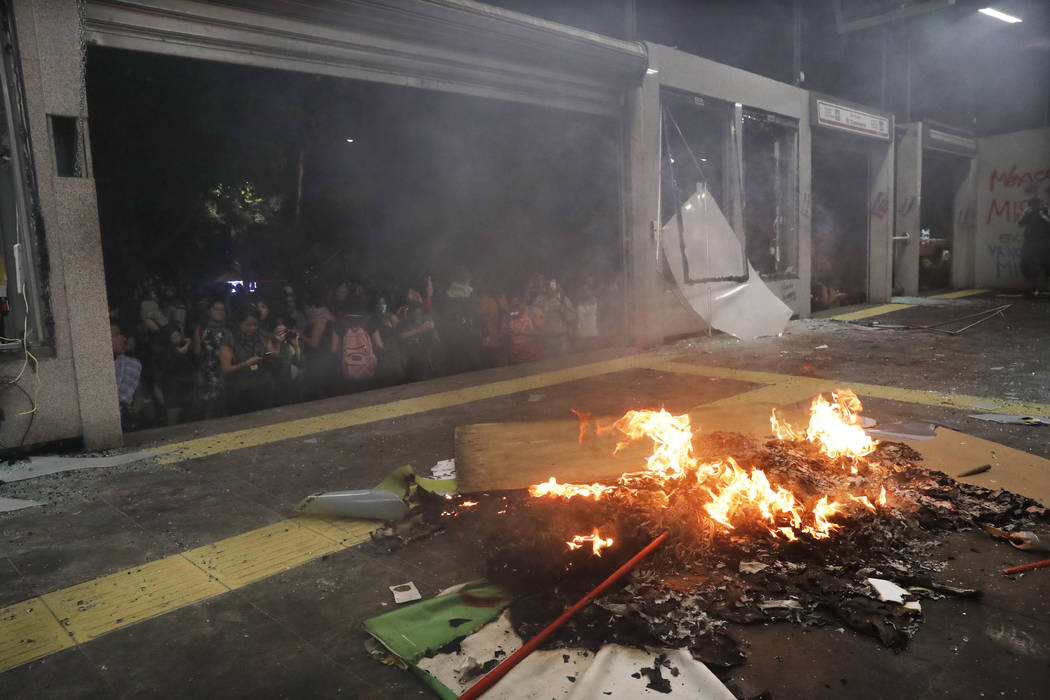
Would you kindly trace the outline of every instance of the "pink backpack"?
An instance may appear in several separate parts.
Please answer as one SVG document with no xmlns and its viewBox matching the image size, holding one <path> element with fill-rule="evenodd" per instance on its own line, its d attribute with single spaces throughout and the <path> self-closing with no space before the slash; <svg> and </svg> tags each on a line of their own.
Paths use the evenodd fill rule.
<svg viewBox="0 0 1050 700">
<path fill-rule="evenodd" d="M 346 332 L 342 340 L 343 356 L 342 364 L 344 377 L 353 380 L 364 380 L 374 377 L 377 363 L 370 336 L 363 327 L 351 327 Z"/>
</svg>

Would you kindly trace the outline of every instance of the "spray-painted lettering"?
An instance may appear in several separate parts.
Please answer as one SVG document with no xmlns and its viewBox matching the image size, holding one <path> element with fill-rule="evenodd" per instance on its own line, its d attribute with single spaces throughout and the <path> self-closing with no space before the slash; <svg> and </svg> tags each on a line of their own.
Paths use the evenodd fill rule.
<svg viewBox="0 0 1050 700">
<path fill-rule="evenodd" d="M 995 274 L 997 279 L 1015 279 L 1021 276 L 1021 248 L 1013 245 L 987 244 L 988 252 L 995 264 Z"/>
<path fill-rule="evenodd" d="M 976 211 L 976 204 L 974 200 L 970 199 L 958 210 L 957 217 L 957 223 L 961 225 L 967 225 L 971 226 L 976 224 L 976 220 L 977 216 Z"/>
<path fill-rule="evenodd" d="M 1030 185 L 1036 185 L 1050 179 L 1050 168 L 1017 173 L 1017 164 L 1013 164 L 1008 171 L 993 170 L 990 176 L 989 190 L 994 192 L 997 184 L 1002 188 L 1012 188 Z"/>
<path fill-rule="evenodd" d="M 876 218 L 881 219 L 885 217 L 889 210 L 889 201 L 885 193 L 880 191 L 877 195 L 871 207 L 871 215 Z"/>
<path fill-rule="evenodd" d="M 913 212 L 918 204 L 919 199 L 918 195 L 911 195 L 905 198 L 904 198 L 899 207 L 899 215 L 905 216 Z"/>
<path fill-rule="evenodd" d="M 1015 200 L 999 199 L 992 199 L 988 211 L 986 219 L 986 224 L 990 223 L 994 220 L 1005 220 L 1006 222 L 1015 223 L 1021 218 L 1026 206 L 1026 199 Z"/>
</svg>

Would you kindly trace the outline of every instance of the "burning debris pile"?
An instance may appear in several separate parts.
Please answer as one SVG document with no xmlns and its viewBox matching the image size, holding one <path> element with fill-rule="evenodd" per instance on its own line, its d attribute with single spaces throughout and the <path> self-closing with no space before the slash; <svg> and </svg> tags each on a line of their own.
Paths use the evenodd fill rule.
<svg viewBox="0 0 1050 700">
<path fill-rule="evenodd" d="M 848 626 L 893 647 L 902 646 L 918 627 L 922 609 L 909 599 L 980 595 L 936 582 L 943 565 L 935 550 L 945 533 L 986 523 L 1010 529 L 1047 514 L 1038 503 L 1012 493 L 959 483 L 944 474 L 918 467 L 919 455 L 904 444 L 872 442 L 859 425 L 860 401 L 849 391 L 815 399 L 808 427 L 800 430 L 772 415 L 774 439 L 764 443 L 731 433 L 694 434 L 688 415 L 674 416 L 664 411 L 631 411 L 613 425 L 603 427 L 581 420 L 581 441 L 593 432 L 618 435 L 620 448 L 634 440 L 651 439 L 655 447 L 643 469 L 624 473 L 615 484 L 563 484 L 554 478 L 530 488 L 528 493 L 476 499 L 453 513 L 493 525 L 488 578 L 509 588 L 520 600 L 511 609 L 516 631 L 526 640 L 660 533 L 669 532 L 665 545 L 630 577 L 628 584 L 594 602 L 560 631 L 552 643 L 596 648 L 608 643 L 691 648 L 696 656 L 716 669 L 741 662 L 742 654 L 725 631 L 726 624 L 789 620 L 804 624 Z"/>
</svg>

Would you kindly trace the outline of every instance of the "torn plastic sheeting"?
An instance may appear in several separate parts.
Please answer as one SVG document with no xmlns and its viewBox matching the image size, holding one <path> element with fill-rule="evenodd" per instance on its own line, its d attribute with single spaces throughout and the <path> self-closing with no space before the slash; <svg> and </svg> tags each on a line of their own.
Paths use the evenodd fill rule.
<svg viewBox="0 0 1050 700">
<path fill-rule="evenodd" d="M 943 425 L 939 423 L 928 421 L 911 421 L 885 424 L 881 424 L 873 428 L 865 429 L 865 433 L 870 437 L 901 440 L 929 440 L 936 437 L 936 427 Z"/>
<path fill-rule="evenodd" d="M 295 507 L 297 511 L 312 515 L 328 515 L 392 521 L 401 519 L 408 515 L 409 508 L 404 499 L 409 498 L 410 487 L 413 483 L 425 491 L 439 495 L 450 495 L 457 492 L 456 479 L 434 479 L 415 475 L 411 465 L 403 465 L 392 472 L 373 489 L 320 492 L 309 495 Z"/>
<path fill-rule="evenodd" d="M 140 451 L 100 457 L 71 457 L 51 456 L 31 457 L 26 464 L 16 469 L 9 471 L 0 470 L 0 482 L 14 482 L 43 476 L 58 473 L 88 469 L 115 467 L 150 458 L 156 457 L 159 453 L 147 451 Z"/>
<path fill-rule="evenodd" d="M 613 644 L 604 646 L 595 654 L 576 647 L 534 651 L 486 693 L 486 700 L 550 699 L 567 700 L 589 700 L 593 698 L 632 699 L 649 695 L 671 698 L 709 698 L 713 700 L 729 700 L 733 696 L 710 670 L 685 650 L 643 650 Z M 439 681 L 455 696 L 468 690 L 484 673 L 482 669 L 511 655 L 523 645 L 522 640 L 514 631 L 505 611 L 499 618 L 462 640 L 457 651 L 420 659 L 419 668 Z M 663 689 L 650 693 L 654 671 L 659 668 Z"/>
<path fill-rule="evenodd" d="M 456 493 L 457 487 L 455 479 L 437 479 L 417 476 L 414 472 L 411 464 L 406 464 L 391 472 L 381 483 L 376 486 L 376 490 L 388 491 L 404 498 L 408 496 L 409 486 L 413 483 L 417 484 L 419 488 L 429 492 L 442 495 Z"/>
<path fill-rule="evenodd" d="M 678 217 L 674 217 L 662 228 L 663 251 L 679 291 L 694 311 L 712 327 L 743 340 L 749 340 L 762 336 L 778 335 L 784 330 L 792 312 L 767 286 L 753 267 L 747 262 L 748 278 L 747 282 L 692 282 L 697 280 L 732 276 L 738 274 L 744 263 L 740 240 L 709 193 L 699 191 L 683 205 L 681 212 L 682 232 L 680 236 Z"/>
<path fill-rule="evenodd" d="M 4 497 L 0 497 L 0 512 L 10 512 L 43 505 L 43 503 L 38 501 L 10 498 Z"/>
<path fill-rule="evenodd" d="M 369 490 L 354 490 L 320 493 L 310 495 L 297 506 L 296 510 L 308 515 L 328 515 L 380 520 L 384 521 L 399 520 L 408 514 L 408 505 L 396 494 L 385 490 L 371 489 Z"/>
</svg>

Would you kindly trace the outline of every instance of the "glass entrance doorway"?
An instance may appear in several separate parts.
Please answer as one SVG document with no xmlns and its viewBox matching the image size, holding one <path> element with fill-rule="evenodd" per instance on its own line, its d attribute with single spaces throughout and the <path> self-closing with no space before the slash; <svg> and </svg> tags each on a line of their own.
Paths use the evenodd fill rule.
<svg viewBox="0 0 1050 700">
<path fill-rule="evenodd" d="M 955 225 L 956 197 L 970 170 L 969 158 L 928 150 L 923 153 L 921 192 L 919 260 L 919 292 L 945 290 L 951 288 L 952 268 L 955 257 Z"/>
<path fill-rule="evenodd" d="M 813 311 L 866 302 L 868 289 L 869 185 L 869 149 L 853 144 L 853 139 L 829 132 L 814 139 L 812 154 L 812 263 L 811 287 Z"/>
</svg>

